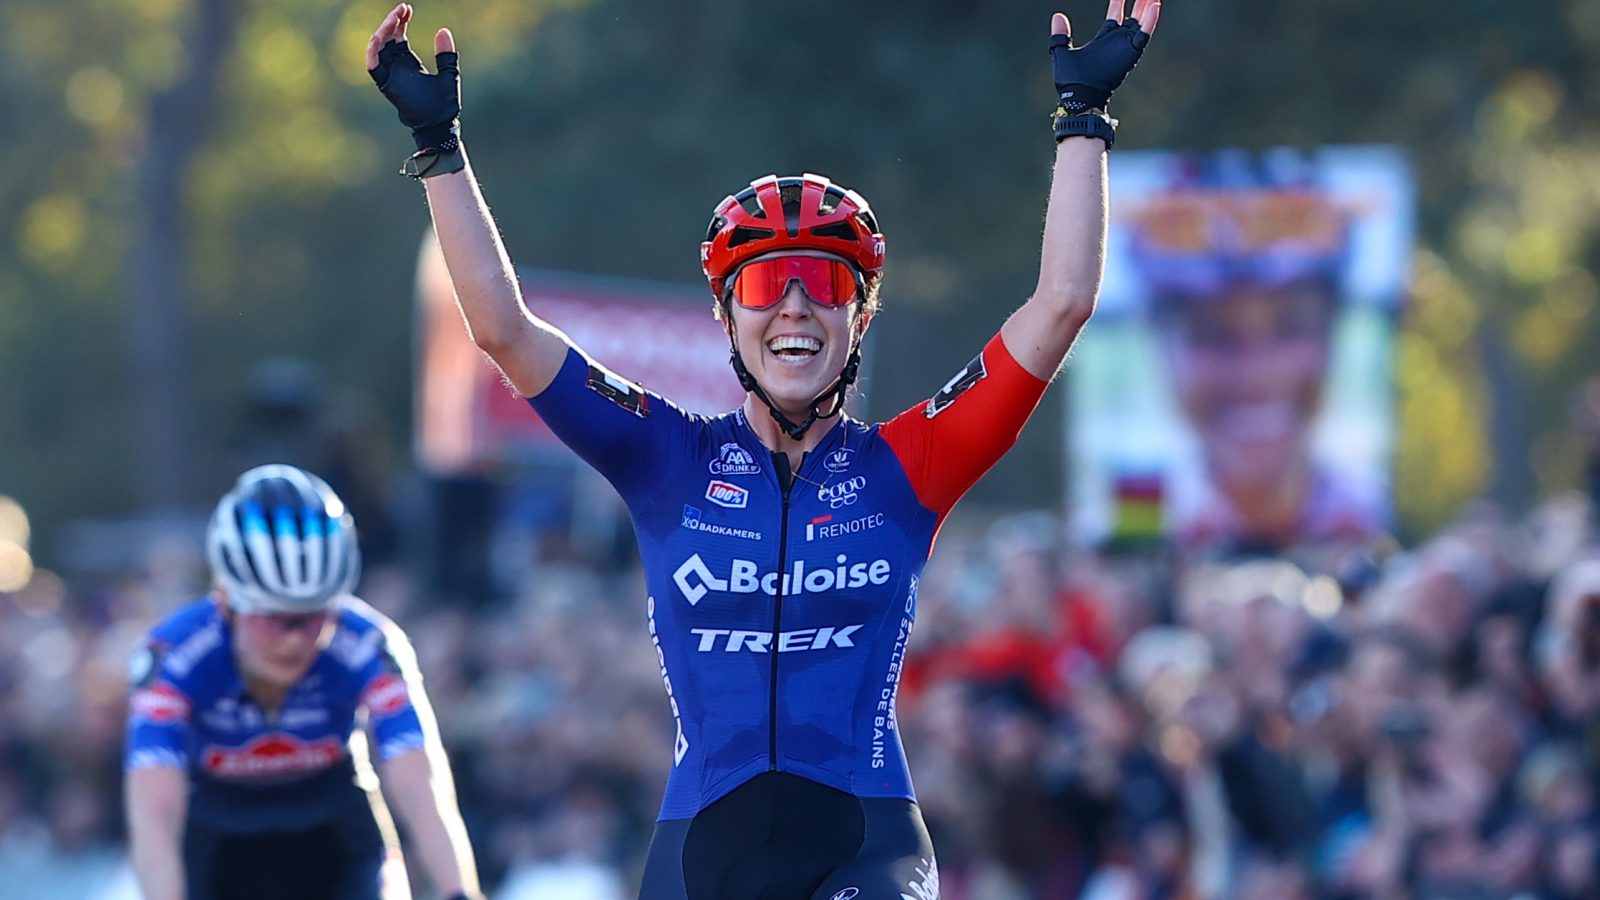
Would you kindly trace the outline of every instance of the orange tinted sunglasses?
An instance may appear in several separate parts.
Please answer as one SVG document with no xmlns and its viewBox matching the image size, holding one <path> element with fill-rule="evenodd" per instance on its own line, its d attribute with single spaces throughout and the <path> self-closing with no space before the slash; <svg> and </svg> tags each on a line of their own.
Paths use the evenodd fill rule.
<svg viewBox="0 0 1600 900">
<path fill-rule="evenodd" d="M 846 306 L 864 294 L 864 280 L 857 269 L 843 260 L 830 257 L 789 255 L 760 258 L 747 263 L 737 269 L 730 281 L 729 293 L 734 301 L 749 309 L 767 309 L 781 301 L 791 282 L 798 280 L 811 300 L 825 307 L 835 308 Z"/>
</svg>

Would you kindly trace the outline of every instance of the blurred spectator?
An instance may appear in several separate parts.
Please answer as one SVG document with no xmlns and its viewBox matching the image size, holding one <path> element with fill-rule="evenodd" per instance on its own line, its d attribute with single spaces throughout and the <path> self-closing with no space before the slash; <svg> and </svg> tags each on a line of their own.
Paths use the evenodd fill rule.
<svg viewBox="0 0 1600 900">
<path fill-rule="evenodd" d="M 1572 898 L 1600 896 L 1600 810 L 1595 773 L 1600 756 L 1600 553 L 1569 499 L 1554 500 L 1519 523 L 1483 507 L 1410 550 L 1330 554 L 1226 562 L 1065 552 L 1057 526 L 1043 514 L 1003 518 L 986 530 L 947 529 L 926 578 L 898 711 L 927 822 L 940 847 L 941 891 L 946 900 L 1212 898 Z M 373 568 L 366 594 L 411 631 L 458 773 L 462 808 L 495 896 L 608 900 L 632 895 L 670 758 L 672 723 L 644 631 L 641 576 L 556 535 L 540 542 L 512 596 L 486 606 L 446 604 L 418 588 L 420 573 L 407 560 Z M 155 542 L 137 571 L 63 578 L 42 570 L 24 590 L 0 596 L 0 897 L 17 884 L 46 885 L 28 896 L 115 898 L 120 860 L 118 751 L 125 663 L 138 633 L 167 607 L 201 591 L 199 561 Z"/>
</svg>

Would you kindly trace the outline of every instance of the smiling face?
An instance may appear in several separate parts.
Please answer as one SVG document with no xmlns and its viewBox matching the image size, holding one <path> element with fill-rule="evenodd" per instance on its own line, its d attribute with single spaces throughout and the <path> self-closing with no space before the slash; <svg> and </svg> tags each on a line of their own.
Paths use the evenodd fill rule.
<svg viewBox="0 0 1600 900">
<path fill-rule="evenodd" d="M 1210 472 L 1225 490 L 1230 486 L 1253 486 L 1281 482 L 1307 461 L 1310 430 L 1318 411 L 1328 360 L 1333 300 L 1322 286 L 1309 284 L 1272 290 L 1242 289 L 1213 300 L 1174 300 L 1167 318 L 1165 343 L 1181 405 L 1201 438 Z"/>
<path fill-rule="evenodd" d="M 727 306 L 736 347 L 750 373 L 778 408 L 792 418 L 805 418 L 813 401 L 835 384 L 848 358 L 853 336 L 859 338 L 868 323 L 859 313 L 860 304 L 854 302 L 842 307 L 826 307 L 811 300 L 798 279 L 788 283 L 781 300 L 766 309 L 750 309 L 731 301 Z"/>
</svg>

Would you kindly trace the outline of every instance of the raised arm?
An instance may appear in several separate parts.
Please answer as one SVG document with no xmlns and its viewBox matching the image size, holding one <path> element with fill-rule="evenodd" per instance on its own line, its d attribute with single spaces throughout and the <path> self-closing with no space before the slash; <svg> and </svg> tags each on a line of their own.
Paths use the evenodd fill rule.
<svg viewBox="0 0 1600 900">
<path fill-rule="evenodd" d="M 1055 82 L 1061 105 L 1056 111 L 1055 128 L 1058 143 L 1046 213 L 1039 279 L 1033 296 L 1005 322 L 1000 334 L 1009 353 L 1030 373 L 1042 379 L 1053 379 L 1081 329 L 1094 310 L 1103 273 L 1107 212 L 1107 153 L 1114 138 L 1114 122 L 1104 113 L 1111 94 L 1138 60 L 1158 21 L 1161 0 L 1135 0 L 1132 17 L 1122 19 L 1126 0 L 1112 0 L 1106 18 L 1095 38 L 1082 48 L 1071 47 L 1069 19 L 1059 12 L 1052 17 L 1051 55 Z"/>
<path fill-rule="evenodd" d="M 517 278 L 495 223 L 475 179 L 459 136 L 459 69 L 453 37 L 447 28 L 435 33 L 436 73 L 428 74 L 408 47 L 406 32 L 412 13 L 411 5 L 402 3 L 393 8 L 368 42 L 365 65 L 382 92 L 398 110 L 402 122 L 412 128 L 419 152 L 408 163 L 408 170 L 424 181 L 434 225 L 463 317 L 473 341 L 490 356 L 518 392 L 528 397 L 541 393 L 556 376 L 567 353 L 568 341 L 559 331 L 530 312 L 523 303 Z"/>
</svg>

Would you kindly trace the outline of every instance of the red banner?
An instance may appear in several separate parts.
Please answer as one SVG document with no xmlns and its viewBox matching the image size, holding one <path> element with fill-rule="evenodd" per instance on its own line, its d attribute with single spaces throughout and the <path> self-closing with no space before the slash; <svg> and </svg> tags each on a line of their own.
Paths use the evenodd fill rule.
<svg viewBox="0 0 1600 900">
<path fill-rule="evenodd" d="M 526 307 L 567 334 L 578 347 L 609 368 L 695 413 L 717 413 L 739 406 L 744 396 L 728 363 L 728 345 L 721 326 L 712 317 L 706 291 L 654 282 L 618 280 L 551 272 L 519 272 Z M 443 475 L 482 470 L 512 460 L 552 451 L 560 445 L 523 399 L 517 396 L 466 334 L 437 245 L 430 236 L 420 253 L 417 279 L 420 349 L 417 361 L 416 451 L 421 465 L 434 474 Z"/>
</svg>

